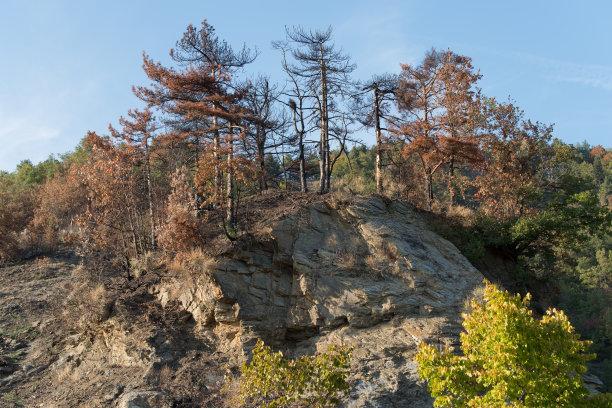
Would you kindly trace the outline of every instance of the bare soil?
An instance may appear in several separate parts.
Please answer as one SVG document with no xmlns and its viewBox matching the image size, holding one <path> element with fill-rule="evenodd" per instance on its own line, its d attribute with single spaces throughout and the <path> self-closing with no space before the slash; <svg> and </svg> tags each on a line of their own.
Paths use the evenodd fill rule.
<svg viewBox="0 0 612 408">
<path fill-rule="evenodd" d="M 224 383 L 224 366 L 228 363 L 224 356 L 215 352 L 213 343 L 195 329 L 194 321 L 171 305 L 164 309 L 150 292 L 150 287 L 167 271 L 163 268 L 147 271 L 138 278 L 128 281 L 118 271 L 82 264 L 83 260 L 72 251 L 62 251 L 52 256 L 34 259 L 0 269 L 0 407 L 115 407 L 124 392 L 145 390 L 160 392 L 169 397 L 173 407 L 208 407 L 223 406 L 224 400 L 220 390 Z M 119 322 L 120 329 L 129 341 L 143 341 L 154 353 L 150 365 L 135 358 L 133 363 L 118 364 L 107 359 L 113 344 L 108 349 L 100 348 L 100 340 L 109 329 L 109 319 Z M 71 356 L 66 350 L 78 349 L 77 345 L 86 345 L 82 354 Z M 100 300 L 94 296 L 101 284 L 104 288 Z M 89 303 L 93 296 L 99 305 Z"/>
</svg>

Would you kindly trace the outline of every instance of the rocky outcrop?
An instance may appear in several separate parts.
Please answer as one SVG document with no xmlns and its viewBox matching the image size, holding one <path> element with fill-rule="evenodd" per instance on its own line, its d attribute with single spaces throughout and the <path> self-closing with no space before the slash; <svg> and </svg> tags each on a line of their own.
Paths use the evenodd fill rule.
<svg viewBox="0 0 612 408">
<path fill-rule="evenodd" d="M 449 345 L 458 340 L 460 310 L 474 288 L 482 283 L 482 276 L 452 244 L 430 231 L 410 206 L 377 198 L 358 198 L 349 202 L 333 199 L 322 201 L 265 225 L 258 231 L 254 240 L 240 250 L 212 260 L 201 274 L 187 278 L 167 280 L 155 289 L 162 306 L 176 303 L 191 314 L 201 329 L 215 332 L 219 348 L 231 352 L 247 352 L 257 339 L 296 354 L 324 351 L 329 344 L 344 342 L 354 346 L 352 399 L 347 406 L 413 407 L 432 406 L 424 385 L 418 380 L 413 357 L 420 342 L 424 340 Z"/>
<path fill-rule="evenodd" d="M 143 260 L 141 272 L 130 280 L 107 263 L 82 264 L 74 254 L 0 269 L 0 324 L 0 388 L 5 406 L 86 407 L 194 407 L 228 406 L 230 398 L 222 393 L 228 366 L 237 375 L 237 363 L 245 362 L 257 337 L 292 357 L 326 351 L 329 345 L 343 343 L 354 346 L 350 381 L 352 389 L 345 407 L 432 407 L 432 400 L 418 375 L 414 357 L 422 340 L 444 347 L 458 346 L 461 312 L 484 278 L 450 243 L 430 231 L 417 211 L 407 205 L 382 198 L 273 192 L 249 198 L 251 233 L 244 233 L 231 245 L 223 236 L 215 238 L 216 220 L 208 220 L 212 237 L 205 248 L 170 261 L 158 252 Z M 593 393 L 601 383 L 596 377 L 583 377 Z M 488 269 L 502 269 L 494 258 L 488 260 Z"/>
</svg>

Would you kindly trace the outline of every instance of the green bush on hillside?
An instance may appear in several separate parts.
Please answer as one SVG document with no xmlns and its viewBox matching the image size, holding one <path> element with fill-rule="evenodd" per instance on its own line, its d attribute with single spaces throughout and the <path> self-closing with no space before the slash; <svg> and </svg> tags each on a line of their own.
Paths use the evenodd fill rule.
<svg viewBox="0 0 612 408">
<path fill-rule="evenodd" d="M 339 406 L 342 396 L 349 396 L 349 386 L 346 381 L 350 373 L 350 360 L 352 348 L 344 345 L 339 346 L 335 345 L 329 347 L 326 353 L 310 356 L 304 356 L 295 360 L 284 358 L 282 352 L 273 352 L 271 348 L 264 345 L 263 341 L 259 340 L 253 351 L 253 356 L 250 364 L 243 364 L 241 368 L 242 377 L 236 380 L 227 377 L 226 391 L 232 388 L 235 382 L 238 390 L 237 403 L 252 406 L 272 408 L 294 403 L 302 403 L 310 407 L 318 407 Z"/>
<path fill-rule="evenodd" d="M 416 358 L 419 364 L 418 374 L 428 381 L 428 387 L 437 407 L 524 407 L 545 408 L 594 406 L 592 407 L 609 407 L 612 402 L 609 395 L 591 398 L 580 376 L 586 372 L 586 362 L 596 356 L 586 353 L 591 341 L 580 341 L 564 312 L 552 309 L 540 320 L 534 319 L 529 307 L 530 294 L 521 299 L 520 295 L 513 296 L 487 282 L 483 303 L 472 302 L 472 314 L 464 315 L 464 331 L 461 335 L 462 355 L 455 355 L 449 350 L 440 352 L 432 345 L 422 344 Z"/>
</svg>

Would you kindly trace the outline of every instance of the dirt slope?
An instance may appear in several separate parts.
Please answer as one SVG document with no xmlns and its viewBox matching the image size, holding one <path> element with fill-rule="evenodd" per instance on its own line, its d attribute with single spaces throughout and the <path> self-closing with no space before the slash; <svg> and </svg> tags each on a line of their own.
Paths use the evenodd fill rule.
<svg viewBox="0 0 612 408">
<path fill-rule="evenodd" d="M 354 346 L 351 398 L 345 402 L 348 407 L 431 407 L 425 384 L 417 379 L 413 358 L 419 342 L 424 340 L 448 346 L 458 343 L 460 313 L 465 301 L 483 278 L 452 244 L 431 232 L 410 206 L 373 197 L 271 193 L 244 201 L 242 216 L 252 227 L 232 243 L 216 232 L 214 216 L 210 221 L 211 231 L 204 250 L 181 262 L 171 262 L 162 254 L 153 254 L 134 268 L 137 278 L 130 281 L 102 260 L 82 259 L 70 252 L 0 270 L 1 353 L 0 405 L 55 407 L 193 407 L 224 406 L 226 399 L 221 393 L 225 364 L 236 371 L 258 337 L 293 356 L 325 350 L 328 344 L 344 342 Z"/>
</svg>

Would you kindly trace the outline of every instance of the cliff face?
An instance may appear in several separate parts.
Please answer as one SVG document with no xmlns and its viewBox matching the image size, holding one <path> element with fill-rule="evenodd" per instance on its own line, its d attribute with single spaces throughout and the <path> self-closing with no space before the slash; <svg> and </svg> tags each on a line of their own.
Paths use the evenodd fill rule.
<svg viewBox="0 0 612 408">
<path fill-rule="evenodd" d="M 292 357 L 325 351 L 329 345 L 344 342 L 354 347 L 351 379 L 352 388 L 347 407 L 432 407 L 425 384 L 417 378 L 414 356 L 421 340 L 445 346 L 457 345 L 463 302 L 482 284 L 482 275 L 447 241 L 432 233 L 412 207 L 378 198 L 271 194 L 257 197 L 247 204 L 260 213 L 252 218 L 253 230 L 231 246 L 225 238 L 209 241 L 211 255 L 196 257 L 185 263 L 157 260 L 133 273 L 137 278 L 127 282 L 120 272 L 93 268 L 73 254 L 0 270 L 0 313 L 11 318 L 0 321 L 0 391 L 7 406 L 90 407 L 227 407 L 220 390 L 223 385 L 224 365 L 234 367 L 245 360 L 258 337 Z M 32 325 L 26 332 L 22 325 Z"/>
<path fill-rule="evenodd" d="M 363 198 L 345 202 L 335 199 L 316 203 L 266 225 L 259 230 L 250 245 L 214 260 L 196 277 L 166 280 L 155 289 L 162 306 L 175 303 L 191 314 L 202 330 L 210 330 L 215 335 L 219 349 L 232 354 L 246 353 L 259 337 L 269 344 L 296 354 L 324 351 L 329 344 L 344 342 L 355 347 L 353 358 L 354 385 L 348 406 L 415 407 L 432 405 L 425 386 L 418 379 L 413 357 L 421 340 L 450 346 L 458 340 L 461 307 L 484 278 L 451 244 L 427 229 L 413 209 L 399 202 L 386 202 L 376 198 Z"/>
</svg>

